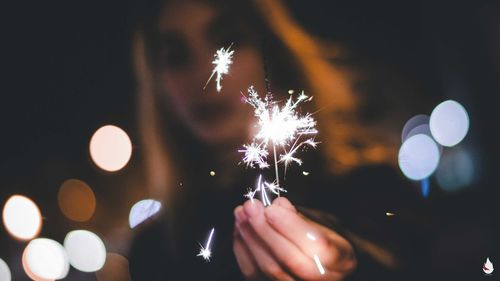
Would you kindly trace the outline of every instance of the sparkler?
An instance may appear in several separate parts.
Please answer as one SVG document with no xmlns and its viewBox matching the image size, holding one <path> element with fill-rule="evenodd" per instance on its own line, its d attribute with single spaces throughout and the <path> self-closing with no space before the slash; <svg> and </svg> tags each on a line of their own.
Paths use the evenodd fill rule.
<svg viewBox="0 0 500 281">
<path fill-rule="evenodd" d="M 285 168 L 285 173 L 289 164 L 293 163 L 302 164 L 302 160 L 296 157 L 295 154 L 300 147 L 307 146 L 315 148 L 318 143 L 314 141 L 314 135 L 319 131 L 315 128 L 316 122 L 309 113 L 302 116 L 296 111 L 300 103 L 309 101 L 313 98 L 305 95 L 303 90 L 296 100 L 291 97 L 286 101 L 285 105 L 281 107 L 273 100 L 272 95 L 268 94 L 262 100 L 252 85 L 248 90 L 248 97 L 245 97 L 245 101 L 254 108 L 254 114 L 258 121 L 257 126 L 259 129 L 251 144 L 246 144 L 238 151 L 244 154 L 243 161 L 247 166 L 253 168 L 255 164 L 261 169 L 270 167 L 268 160 L 269 150 L 272 146 L 275 172 L 275 181 L 272 183 L 262 182 L 259 176 L 259 182 L 255 190 L 248 193 L 245 196 L 252 199 L 255 194 L 258 190 L 265 193 L 265 189 L 268 189 L 279 196 L 280 191 L 287 191 L 280 186 L 279 181 L 278 163 L 283 163 Z M 282 153 L 277 157 L 277 149 L 281 149 Z"/>
<path fill-rule="evenodd" d="M 197 256 L 201 256 L 203 257 L 205 261 L 210 261 L 211 253 L 211 248 L 210 246 L 215 229 L 216 228 L 212 228 L 206 243 L 205 247 L 203 247 L 200 243 L 200 250 Z"/>
<path fill-rule="evenodd" d="M 253 201 L 254 198 L 256 193 L 259 192 L 261 193 L 261 199 L 263 203 L 264 206 L 268 206 L 271 205 L 271 200 L 270 202 L 269 197 L 266 191 L 266 189 L 279 196 L 279 192 L 286 192 L 286 190 L 280 187 L 273 183 L 263 182 L 262 179 L 262 175 L 259 175 L 257 186 L 255 189 L 249 189 L 247 193 L 243 196 Z"/>
<path fill-rule="evenodd" d="M 216 51 L 215 57 L 212 63 L 215 66 L 211 75 L 207 81 L 203 89 L 207 88 L 206 87 L 216 73 L 216 86 L 217 92 L 220 92 L 222 88 L 221 83 L 222 75 L 228 74 L 229 66 L 233 63 L 232 58 L 234 50 L 229 51 L 233 44 L 232 42 L 231 45 L 226 49 L 222 48 Z"/>
</svg>

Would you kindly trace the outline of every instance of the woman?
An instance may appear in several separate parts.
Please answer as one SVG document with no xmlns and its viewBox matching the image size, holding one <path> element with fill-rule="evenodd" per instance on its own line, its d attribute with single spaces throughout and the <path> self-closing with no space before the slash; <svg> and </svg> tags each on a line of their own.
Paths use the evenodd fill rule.
<svg viewBox="0 0 500 281">
<path fill-rule="evenodd" d="M 391 233 L 395 225 L 388 225 L 383 207 L 397 207 L 369 191 L 364 195 L 366 181 L 387 186 L 381 194 L 388 192 L 406 195 L 392 169 L 384 167 L 357 169 L 362 166 L 385 163 L 395 158 L 392 138 L 380 139 L 381 128 L 362 127 L 356 120 L 356 101 L 351 90 L 347 74 L 326 61 L 343 54 L 338 47 L 317 43 L 293 21 L 279 1 L 166 1 L 151 6 L 142 14 L 135 42 L 135 55 L 139 92 L 139 112 L 145 160 L 153 195 L 163 199 L 165 208 L 161 216 L 142 226 L 131 249 L 131 272 L 133 280 L 307 280 L 334 280 L 363 278 L 374 274 L 387 279 L 404 266 L 396 248 L 404 253 L 398 242 L 403 231 Z M 254 127 L 252 108 L 240 100 L 241 95 L 251 84 L 263 96 L 269 89 L 277 101 L 285 99 L 289 88 L 302 89 L 314 97 L 313 107 L 302 109 L 316 114 L 319 123 L 321 148 L 301 155 L 306 166 L 287 169 L 285 184 L 291 201 L 282 197 L 274 200 L 266 209 L 259 200 L 250 200 L 241 205 L 245 189 L 254 184 L 259 171 L 243 168 L 237 149 L 252 139 Z M 217 94 L 212 81 L 203 91 L 205 83 L 212 71 L 211 61 L 215 50 L 232 44 L 235 50 L 234 63 L 222 82 L 222 92 Z M 199 245 L 213 226 L 216 230 L 212 251 L 212 261 L 207 263 L 197 256 Z"/>
</svg>

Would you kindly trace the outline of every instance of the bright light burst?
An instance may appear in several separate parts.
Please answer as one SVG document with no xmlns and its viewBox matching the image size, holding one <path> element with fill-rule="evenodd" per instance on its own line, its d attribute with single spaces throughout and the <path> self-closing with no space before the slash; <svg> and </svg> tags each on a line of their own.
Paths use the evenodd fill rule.
<svg viewBox="0 0 500 281">
<path fill-rule="evenodd" d="M 268 206 L 271 205 L 271 201 L 266 191 L 266 189 L 277 195 L 281 192 L 287 192 L 286 190 L 280 187 L 276 184 L 274 183 L 270 183 L 263 181 L 262 180 L 262 175 L 259 175 L 259 176 L 256 188 L 252 190 L 253 189 L 249 188 L 247 193 L 243 196 L 253 201 L 254 198 L 257 192 L 260 192 L 262 201 L 264 206 Z"/>
<path fill-rule="evenodd" d="M 203 257 L 205 261 L 210 261 L 211 255 L 211 243 L 215 228 L 212 228 L 208 238 L 205 246 L 202 246 L 200 243 L 200 250 L 197 256 L 201 256 Z"/>
<path fill-rule="evenodd" d="M 243 160 L 247 165 L 248 168 L 248 166 L 253 168 L 254 167 L 253 163 L 258 164 L 259 168 L 265 168 L 269 167 L 269 165 L 266 160 L 266 158 L 269 154 L 268 151 L 262 148 L 262 144 L 252 143 L 248 145 L 243 145 L 244 149 L 237 150 L 240 152 L 245 153 Z"/>
<path fill-rule="evenodd" d="M 215 66 L 211 75 L 207 81 L 203 89 L 205 89 L 208 84 L 214 75 L 216 74 L 216 88 L 219 93 L 222 88 L 221 83 L 222 75 L 228 74 L 229 70 L 229 66 L 233 63 L 232 58 L 234 50 L 230 50 L 233 44 L 231 44 L 227 49 L 221 48 L 216 51 L 215 57 L 212 63 Z"/>
<path fill-rule="evenodd" d="M 245 196 L 252 199 L 258 189 L 264 193 L 266 188 L 278 195 L 280 191 L 286 191 L 279 184 L 278 163 L 284 163 L 285 171 L 290 163 L 302 164 L 302 160 L 294 156 L 298 149 L 304 146 L 315 148 L 318 143 L 314 141 L 314 137 L 317 132 L 316 126 L 316 122 L 309 113 L 302 116 L 296 111 L 300 103 L 309 101 L 313 98 L 305 95 L 303 90 L 295 101 L 291 96 L 286 102 L 284 106 L 280 107 L 269 94 L 262 100 L 252 85 L 248 90 L 248 97 L 244 100 L 255 109 L 254 114 L 258 121 L 257 126 L 259 130 L 255 136 L 251 144 L 246 144 L 238 151 L 244 153 L 243 162 L 252 168 L 257 165 L 262 169 L 270 166 L 267 157 L 272 146 L 276 178 L 273 183 L 262 182 L 259 176 L 259 183 L 254 191 L 250 191 Z M 276 153 L 277 148 L 283 150 L 278 159 Z"/>
</svg>

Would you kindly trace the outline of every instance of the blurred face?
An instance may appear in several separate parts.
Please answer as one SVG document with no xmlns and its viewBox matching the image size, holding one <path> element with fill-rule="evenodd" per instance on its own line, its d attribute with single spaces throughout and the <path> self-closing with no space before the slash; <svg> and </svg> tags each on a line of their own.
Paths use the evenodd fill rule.
<svg viewBox="0 0 500 281">
<path fill-rule="evenodd" d="M 159 25 L 161 42 L 160 55 L 162 91 L 170 105 L 184 125 L 188 127 L 198 138 L 207 143 L 216 145 L 231 144 L 237 142 L 247 141 L 252 127 L 252 108 L 243 102 L 241 92 L 245 94 L 248 87 L 253 84 L 263 94 L 263 80 L 262 59 L 258 49 L 239 38 L 248 38 L 250 31 L 237 22 L 228 20 L 227 16 L 220 13 L 212 7 L 200 1 L 173 1 L 164 7 L 160 16 Z M 215 76 L 203 91 L 204 85 L 212 73 L 213 67 L 212 61 L 216 50 L 222 47 L 226 48 L 234 42 L 232 49 L 236 51 L 233 56 L 233 63 L 230 67 L 228 75 L 223 76 L 221 93 L 216 91 Z"/>
</svg>

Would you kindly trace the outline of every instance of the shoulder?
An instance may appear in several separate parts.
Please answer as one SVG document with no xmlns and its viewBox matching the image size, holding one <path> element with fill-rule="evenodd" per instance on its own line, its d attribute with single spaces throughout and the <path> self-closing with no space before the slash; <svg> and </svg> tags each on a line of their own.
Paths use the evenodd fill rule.
<svg viewBox="0 0 500 281">
<path fill-rule="evenodd" d="M 162 280 L 163 273 L 167 260 L 167 246 L 168 236 L 166 220 L 161 216 L 157 216 L 146 221 L 137 226 L 134 230 L 134 235 L 129 252 L 129 262 L 130 274 L 133 280 Z"/>
</svg>

